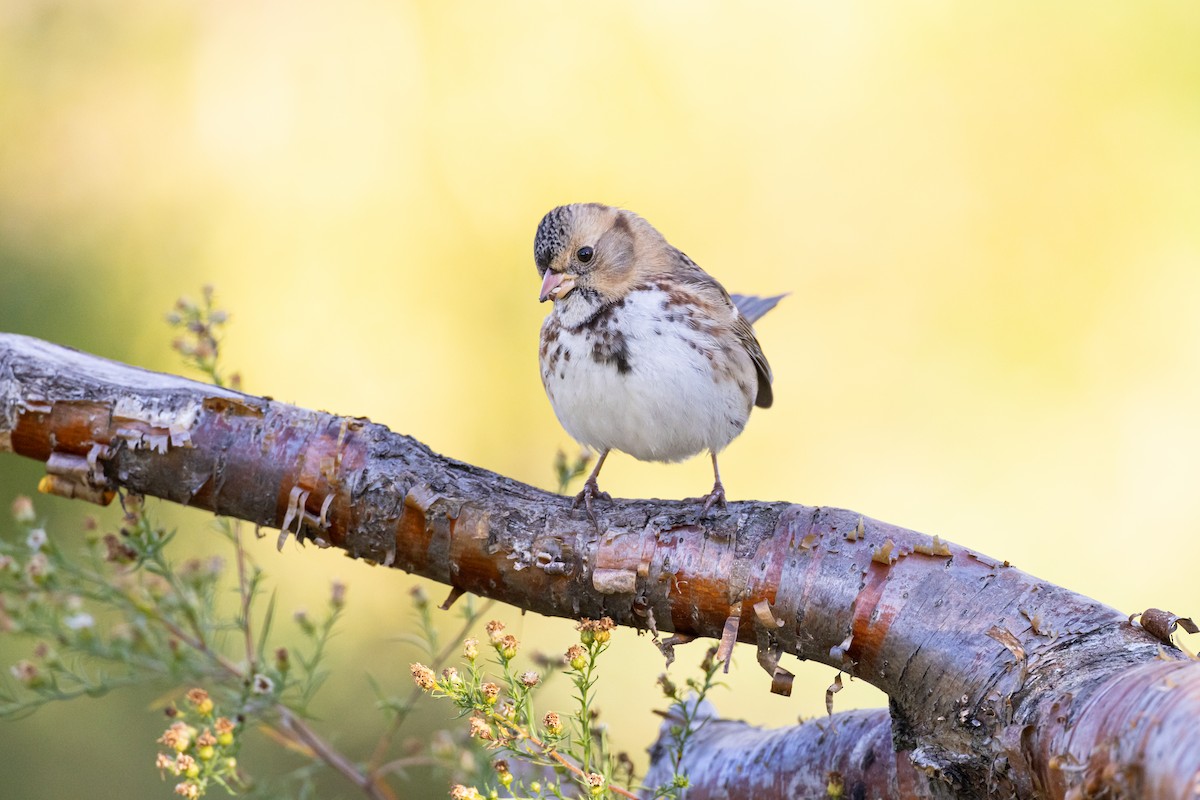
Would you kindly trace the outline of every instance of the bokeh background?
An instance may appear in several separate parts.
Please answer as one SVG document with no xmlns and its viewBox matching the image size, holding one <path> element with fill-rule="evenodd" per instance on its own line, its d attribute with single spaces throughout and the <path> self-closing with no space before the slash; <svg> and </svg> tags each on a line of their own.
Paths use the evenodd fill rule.
<svg viewBox="0 0 1200 800">
<path fill-rule="evenodd" d="M 556 449 L 574 450 L 545 401 L 535 362 L 541 307 L 530 244 L 541 213 L 561 202 L 600 200 L 637 210 L 733 291 L 792 293 L 757 328 L 776 375 L 774 408 L 758 413 L 721 461 L 730 496 L 842 506 L 960 542 L 1133 613 L 1151 605 L 1197 613 L 1194 567 L 1200 551 L 1200 12 L 1195 3 L 777 4 L 710 2 L 187 2 L 179 0 L 5 0 L 0 6 L 0 330 L 26 333 L 154 369 L 179 370 L 162 316 L 177 297 L 211 282 L 233 317 L 225 354 L 252 392 L 388 424 L 444 453 L 549 488 Z M 280 586 L 282 609 L 322 605 L 333 577 L 349 583 L 349 609 L 319 713 L 339 746 L 362 758 L 380 725 L 366 672 L 392 690 L 407 687 L 410 578 L 317 550 L 275 552 L 270 536 L 253 553 Z M 0 727 L 0 779 L 5 797 L 170 796 L 151 764 L 162 717 L 149 707 L 164 686 L 75 702 Z M 641 758 L 656 730 L 660 657 L 648 639 L 621 632 L 599 701 L 619 746 Z M 792 699 L 772 696 L 751 652 L 739 653 L 718 707 L 766 726 L 820 714 L 834 669 L 786 663 L 800 674 Z M 621 496 L 693 497 L 710 486 L 706 459 L 665 467 L 618 456 L 606 466 L 604 487 Z M 568 623 L 501 613 L 528 647 L 559 653 L 574 637 Z M 205 514 L 163 510 L 187 534 L 180 554 L 219 551 Z M 40 465 L 0 457 L 1 499 L 33 491 Z M 54 536 L 77 536 L 81 504 L 42 498 L 37 505 Z M 249 749 L 242 762 L 258 772 L 296 761 L 267 745 Z M 449 723 L 450 707 L 430 704 L 409 733 L 423 736 Z M 836 698 L 839 709 L 884 702 L 857 681 Z M 7 635 L 0 644 L 5 668 L 34 644 Z M 699 644 L 672 668 L 683 675 L 703 656 Z M 322 796 L 356 796 L 349 786 L 330 779 Z M 438 783 L 417 784 L 412 796 L 443 796 Z"/>
</svg>

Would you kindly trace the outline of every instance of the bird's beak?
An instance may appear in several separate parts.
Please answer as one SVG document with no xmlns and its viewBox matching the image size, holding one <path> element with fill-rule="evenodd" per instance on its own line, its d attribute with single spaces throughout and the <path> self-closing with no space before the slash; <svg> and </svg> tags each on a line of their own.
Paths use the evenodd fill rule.
<svg viewBox="0 0 1200 800">
<path fill-rule="evenodd" d="M 544 302 L 548 299 L 554 301 L 561 299 L 571 292 L 575 287 L 576 276 L 568 273 L 556 272 L 547 270 L 541 288 L 538 302 Z"/>
</svg>

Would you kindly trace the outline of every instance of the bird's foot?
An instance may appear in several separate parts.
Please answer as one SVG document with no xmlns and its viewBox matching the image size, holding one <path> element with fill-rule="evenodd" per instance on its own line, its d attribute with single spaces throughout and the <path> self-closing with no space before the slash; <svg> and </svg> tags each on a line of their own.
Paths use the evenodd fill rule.
<svg viewBox="0 0 1200 800">
<path fill-rule="evenodd" d="M 727 507 L 725 492 L 722 483 L 718 480 L 709 494 L 703 498 L 704 504 L 698 519 L 703 520 L 714 506 L 718 506 L 723 509 Z"/>
<path fill-rule="evenodd" d="M 572 508 L 576 508 L 582 503 L 584 506 L 588 516 L 595 527 L 599 528 L 593 505 L 593 501 L 597 499 L 608 501 L 612 499 L 610 494 L 599 490 L 597 482 L 594 478 L 589 478 L 584 484 L 582 489 L 575 498 L 572 504 Z"/>
</svg>

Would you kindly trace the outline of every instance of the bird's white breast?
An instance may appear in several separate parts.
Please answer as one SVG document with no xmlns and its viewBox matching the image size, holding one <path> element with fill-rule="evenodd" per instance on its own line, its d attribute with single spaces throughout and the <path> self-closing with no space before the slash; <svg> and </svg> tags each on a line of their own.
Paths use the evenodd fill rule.
<svg viewBox="0 0 1200 800">
<path fill-rule="evenodd" d="M 598 451 L 620 450 L 642 460 L 678 461 L 706 450 L 718 452 L 743 430 L 750 412 L 756 378 L 753 365 L 743 348 L 722 346 L 709 327 L 688 324 L 685 313 L 660 289 L 634 290 L 622 302 L 591 322 L 572 329 L 560 325 L 558 304 L 542 328 L 541 373 L 549 399 L 562 425 L 574 439 Z"/>
</svg>

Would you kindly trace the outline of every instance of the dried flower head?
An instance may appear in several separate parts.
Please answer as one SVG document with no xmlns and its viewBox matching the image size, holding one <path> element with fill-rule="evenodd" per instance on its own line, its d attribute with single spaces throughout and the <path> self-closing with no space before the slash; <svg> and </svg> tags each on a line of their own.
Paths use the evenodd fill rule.
<svg viewBox="0 0 1200 800">
<path fill-rule="evenodd" d="M 425 691 L 430 691 L 436 687 L 436 676 L 433 670 L 421 663 L 414 663 L 410 665 L 410 671 L 416 685 Z"/>
<path fill-rule="evenodd" d="M 178 795 L 180 795 L 188 800 L 194 800 L 200 796 L 199 787 L 196 783 L 189 781 L 178 783 L 174 788 L 174 792 Z"/>
<path fill-rule="evenodd" d="M 507 761 L 500 759 L 493 762 L 493 767 L 496 772 L 499 782 L 507 789 L 515 779 L 509 768 Z"/>
<path fill-rule="evenodd" d="M 233 734 L 235 727 L 233 723 L 226 717 L 218 717 L 214 723 L 214 727 L 217 743 L 224 747 L 230 746 L 233 742 L 234 738 Z"/>
<path fill-rule="evenodd" d="M 537 672 L 531 671 L 527 671 L 521 674 L 520 679 L 521 684 L 527 688 L 532 688 L 538 684 L 540 680 L 540 677 Z"/>
<path fill-rule="evenodd" d="M 104 536 L 103 541 L 106 551 L 105 560 L 111 563 L 120 564 L 127 564 L 133 562 L 137 557 L 137 552 L 134 548 L 123 541 L 115 534 L 109 533 Z"/>
<path fill-rule="evenodd" d="M 584 647 L 578 644 L 572 644 L 566 652 L 565 659 L 572 669 L 578 671 L 583 670 L 587 663 L 586 654 Z"/>
<path fill-rule="evenodd" d="M 182 721 L 175 721 L 157 741 L 165 746 L 174 750 L 178 753 L 182 753 L 190 747 L 195 731 Z"/>
<path fill-rule="evenodd" d="M 345 603 L 345 598 L 347 586 L 343 581 L 334 579 L 331 584 L 331 588 L 330 603 L 333 608 L 338 609 L 342 608 Z"/>
<path fill-rule="evenodd" d="M 182 774 L 191 779 L 199 775 L 199 768 L 195 758 L 185 753 L 181 753 L 175 758 L 174 769 L 176 775 Z"/>
<path fill-rule="evenodd" d="M 506 660 L 511 660 L 516 657 L 518 646 L 518 641 L 516 637 L 511 635 L 503 635 L 496 644 L 496 648 L 501 657 Z"/>
<path fill-rule="evenodd" d="M 704 658 L 701 663 L 701 669 L 706 672 L 709 672 L 713 670 L 715 662 L 714 660 L 718 652 L 718 647 L 713 646 L 708 649 Z"/>
<path fill-rule="evenodd" d="M 607 642 L 611 637 L 611 632 L 615 625 L 612 619 L 606 616 L 598 620 L 592 620 L 588 618 L 584 618 L 577 624 L 576 628 L 580 633 L 581 642 L 586 645 L 590 645 L 593 641 L 602 644 Z"/>
<path fill-rule="evenodd" d="M 844 780 L 842 774 L 835 770 L 827 773 L 827 787 L 826 792 L 827 796 L 833 800 L 840 800 L 844 795 Z"/>
<path fill-rule="evenodd" d="M 469 723 L 469 733 L 470 737 L 486 741 L 494 740 L 494 736 L 490 725 L 483 719 L 477 716 L 472 716 Z"/>
<path fill-rule="evenodd" d="M 442 674 L 446 684 L 453 686 L 457 686 L 462 684 L 462 679 L 455 667 L 448 667 L 443 670 Z"/>
<path fill-rule="evenodd" d="M 657 682 L 662 689 L 665 696 L 669 698 L 675 698 L 679 687 L 670 679 L 668 675 L 664 672 L 658 678 Z"/>
<path fill-rule="evenodd" d="M 451 800 L 482 800 L 482 795 L 473 787 L 468 787 L 460 784 L 456 784 L 451 787 L 449 794 Z"/>
<path fill-rule="evenodd" d="M 51 567 L 48 559 L 45 553 L 39 551 L 34 553 L 26 564 L 25 569 L 26 575 L 36 583 L 41 583 L 51 571 Z"/>
<path fill-rule="evenodd" d="M 464 641 L 463 654 L 464 658 L 471 662 L 475 661 L 478 655 L 478 640 L 474 638 L 469 638 Z"/>
<path fill-rule="evenodd" d="M 10 674 L 19 682 L 23 685 L 30 688 L 36 687 L 42 683 L 43 677 L 37 666 L 28 660 L 21 660 L 10 666 Z"/>
<path fill-rule="evenodd" d="M 253 678 L 251 688 L 255 694 L 266 695 L 273 693 L 275 688 L 274 681 L 268 676 L 261 673 L 256 673 Z"/>
<path fill-rule="evenodd" d="M 480 690 L 486 702 L 491 705 L 495 704 L 499 695 L 500 688 L 495 682 L 485 682 L 480 686 Z"/>
<path fill-rule="evenodd" d="M 501 620 L 491 620 L 486 624 L 485 629 L 488 635 L 490 641 L 493 645 L 497 645 L 506 626 Z"/>
<path fill-rule="evenodd" d="M 552 711 L 546 713 L 542 720 L 542 725 L 547 735 L 552 736 L 557 736 L 561 735 L 563 729 L 561 719 L 558 713 Z"/>
<path fill-rule="evenodd" d="M 36 519 L 34 506 L 32 500 L 27 496 L 22 495 L 15 498 L 12 503 L 11 508 L 11 512 L 14 520 L 19 524 L 30 524 Z"/>
<path fill-rule="evenodd" d="M 197 687 L 189 690 L 185 695 L 188 701 L 196 710 L 201 716 L 208 716 L 212 713 L 214 706 L 213 702 L 206 690 Z"/>
</svg>

